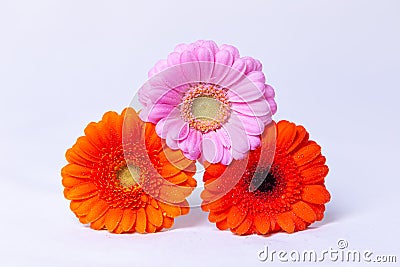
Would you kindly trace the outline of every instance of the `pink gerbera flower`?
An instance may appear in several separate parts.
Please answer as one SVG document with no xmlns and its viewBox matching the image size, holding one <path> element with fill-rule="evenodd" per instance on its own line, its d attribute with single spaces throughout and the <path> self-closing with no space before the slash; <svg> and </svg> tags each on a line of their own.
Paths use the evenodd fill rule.
<svg viewBox="0 0 400 267">
<path fill-rule="evenodd" d="M 272 116 L 276 111 L 273 88 L 265 83 L 265 77 L 262 71 L 262 66 L 259 61 L 250 57 L 240 57 L 238 50 L 234 47 L 229 45 L 222 45 L 218 47 L 213 41 L 205 41 L 201 40 L 191 44 L 182 44 L 177 46 L 167 59 L 159 61 L 149 72 L 149 80 L 139 91 L 139 100 L 143 106 L 140 116 L 142 120 L 156 124 L 156 131 L 161 138 L 165 139 L 168 146 L 173 149 L 180 149 L 188 158 L 228 165 L 234 159 L 242 159 L 248 151 L 256 149 L 260 144 L 260 135 L 263 131 L 265 126 L 272 122 Z"/>
</svg>

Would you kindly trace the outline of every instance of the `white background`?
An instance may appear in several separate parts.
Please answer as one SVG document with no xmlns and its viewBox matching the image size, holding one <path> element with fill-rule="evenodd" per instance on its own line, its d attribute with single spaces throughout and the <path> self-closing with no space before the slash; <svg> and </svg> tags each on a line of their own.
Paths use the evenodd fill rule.
<svg viewBox="0 0 400 267">
<path fill-rule="evenodd" d="M 315 1 L 215 1 L 10 1 L 0 0 L 0 178 L 0 266 L 226 266 L 265 266 L 271 263 L 258 261 L 256 253 L 266 245 L 275 250 L 312 249 L 319 251 L 336 247 L 338 239 L 347 239 L 350 249 L 370 250 L 378 254 L 396 255 L 400 262 L 399 240 L 399 125 L 400 1 L 355 1 L 351 0 Z M 179 42 L 192 42 L 198 39 L 214 39 L 218 44 L 226 43 L 236 45 L 243 54 L 262 60 L 269 83 L 276 89 L 278 106 L 277 119 L 287 119 L 303 125 L 311 132 L 311 137 L 321 144 L 331 170 L 326 182 L 332 196 L 324 220 L 305 231 L 293 234 L 277 234 L 267 237 L 253 236 L 239 237 L 227 232 L 219 231 L 207 221 L 207 214 L 196 208 L 188 215 L 178 219 L 173 230 L 156 234 L 114 235 L 104 231 L 94 231 L 80 224 L 69 209 L 67 200 L 63 198 L 60 171 L 65 162 L 64 153 L 82 133 L 87 122 L 99 120 L 106 110 L 122 111 L 147 77 L 147 72 L 158 59 L 164 58 Z"/>
</svg>

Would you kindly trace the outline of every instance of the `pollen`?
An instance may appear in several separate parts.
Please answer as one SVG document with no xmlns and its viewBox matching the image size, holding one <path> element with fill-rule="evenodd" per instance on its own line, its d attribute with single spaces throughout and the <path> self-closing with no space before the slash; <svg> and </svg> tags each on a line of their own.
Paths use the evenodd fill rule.
<svg viewBox="0 0 400 267">
<path fill-rule="evenodd" d="M 119 171 L 118 171 L 117 175 L 120 185 L 126 188 L 129 188 L 139 183 L 140 181 L 140 176 L 141 172 L 139 167 L 135 166 L 128 166 Z"/>
<path fill-rule="evenodd" d="M 204 133 L 220 128 L 229 119 L 231 111 L 230 104 L 227 96 L 226 89 L 220 87 L 220 86 L 212 84 L 207 84 L 199 83 L 189 88 L 182 100 L 182 103 L 180 108 L 181 116 L 189 125 L 191 127 Z"/>
</svg>

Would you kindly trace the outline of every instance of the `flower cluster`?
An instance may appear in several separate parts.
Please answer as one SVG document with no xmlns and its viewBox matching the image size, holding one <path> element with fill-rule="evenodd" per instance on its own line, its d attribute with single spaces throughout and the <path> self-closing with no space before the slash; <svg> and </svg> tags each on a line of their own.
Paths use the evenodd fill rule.
<svg viewBox="0 0 400 267">
<path fill-rule="evenodd" d="M 66 153 L 67 164 L 61 171 L 65 197 L 70 201 L 70 207 L 81 223 L 88 224 L 93 230 L 105 229 L 113 233 L 153 233 L 172 226 L 176 217 L 187 214 L 190 208 L 188 198 L 197 185 L 194 176 L 196 172 L 196 160 L 206 168 L 203 175 L 204 189 L 201 194 L 203 211 L 209 212 L 209 220 L 222 230 L 229 229 L 237 235 L 266 234 L 281 231 L 290 233 L 306 229 L 312 223 L 323 218 L 326 203 L 331 199 L 324 183 L 328 170 L 319 145 L 310 139 L 306 128 L 287 121 L 274 122 L 272 117 L 277 111 L 274 89 L 267 83 L 259 60 L 241 56 L 235 47 L 228 45 L 219 46 L 212 41 L 201 40 L 194 43 L 178 45 L 165 59 L 159 61 L 148 73 L 149 79 L 139 90 L 138 99 L 142 106 L 125 108 L 121 113 L 107 112 L 99 122 L 92 122 L 86 128 L 84 133 Z"/>
</svg>

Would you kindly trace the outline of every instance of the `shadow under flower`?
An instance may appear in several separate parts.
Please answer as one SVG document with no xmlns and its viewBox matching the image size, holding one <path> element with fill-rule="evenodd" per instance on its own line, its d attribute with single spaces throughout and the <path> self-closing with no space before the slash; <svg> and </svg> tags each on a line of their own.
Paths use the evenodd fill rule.
<svg viewBox="0 0 400 267">
<path fill-rule="evenodd" d="M 189 214 L 175 218 L 175 222 L 173 227 L 170 229 L 173 230 L 181 228 L 188 228 L 197 226 L 203 224 L 204 222 L 208 223 L 207 217 L 208 213 L 203 212 L 200 207 L 193 207 L 192 209 L 191 207 Z"/>
</svg>

